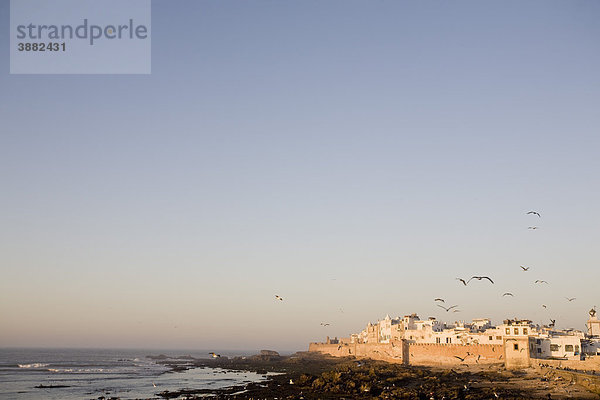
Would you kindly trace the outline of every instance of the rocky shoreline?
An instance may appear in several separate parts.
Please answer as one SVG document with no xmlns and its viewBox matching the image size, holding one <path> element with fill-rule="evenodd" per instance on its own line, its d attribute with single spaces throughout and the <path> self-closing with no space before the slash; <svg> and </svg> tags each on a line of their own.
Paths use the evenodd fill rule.
<svg viewBox="0 0 600 400">
<path fill-rule="evenodd" d="M 265 375 L 271 373 L 266 381 L 219 389 L 209 389 L 166 391 L 156 394 L 165 399 L 386 399 L 574 399 L 599 399 L 600 395 L 571 382 L 549 379 L 532 370 L 508 371 L 501 367 L 471 368 L 465 367 L 444 369 L 420 367 L 411 367 L 370 360 L 359 360 L 352 358 L 336 358 L 314 353 L 302 352 L 283 357 L 273 353 L 264 352 L 259 355 L 248 357 L 206 359 L 197 359 L 187 356 L 172 358 L 165 356 L 155 356 L 154 360 L 171 368 L 174 372 L 192 368 L 210 367 L 233 371 L 250 371 Z"/>
</svg>

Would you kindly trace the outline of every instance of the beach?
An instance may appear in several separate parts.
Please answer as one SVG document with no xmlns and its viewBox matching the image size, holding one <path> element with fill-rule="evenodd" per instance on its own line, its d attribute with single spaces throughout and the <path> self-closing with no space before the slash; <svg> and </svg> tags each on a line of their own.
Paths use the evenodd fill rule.
<svg viewBox="0 0 600 400">
<path fill-rule="evenodd" d="M 281 374 L 271 376 L 265 381 L 218 389 L 186 390 L 158 393 L 163 398 L 197 399 L 209 396 L 222 399 L 348 399 L 352 398 L 371 399 L 594 399 L 600 398 L 600 378 L 590 375 L 576 380 L 571 372 L 546 368 L 533 368 L 509 371 L 500 365 L 482 366 L 457 366 L 450 368 L 409 367 L 379 361 L 351 358 L 335 358 L 312 353 L 302 352 L 286 357 L 262 355 L 230 359 L 220 358 L 206 361 L 196 360 L 193 364 L 199 367 L 219 367 L 229 371 L 246 370 L 264 374 L 268 372 Z M 164 363 L 172 367 L 179 363 L 175 359 Z"/>
</svg>

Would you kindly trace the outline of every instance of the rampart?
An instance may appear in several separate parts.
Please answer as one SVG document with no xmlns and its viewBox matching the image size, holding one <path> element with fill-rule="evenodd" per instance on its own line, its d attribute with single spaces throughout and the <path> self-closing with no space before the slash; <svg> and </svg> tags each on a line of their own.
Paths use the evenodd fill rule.
<svg viewBox="0 0 600 400">
<path fill-rule="evenodd" d="M 584 360 L 563 360 L 541 359 L 531 359 L 531 365 L 538 368 L 546 366 L 556 369 L 558 368 L 575 370 L 589 372 L 595 372 L 600 371 L 600 356 L 596 356 L 592 357 L 589 357 Z"/>
<path fill-rule="evenodd" d="M 395 343 L 348 343 L 338 344 L 316 343 L 310 343 L 309 348 L 309 352 L 319 352 L 337 357 L 354 356 L 358 358 L 368 358 L 386 361 L 396 363 L 401 363 L 403 359 L 402 356 L 402 342 Z"/>
<path fill-rule="evenodd" d="M 407 363 L 413 365 L 443 365 L 472 364 L 484 364 L 503 363 L 504 346 L 499 344 L 474 344 L 470 345 L 450 344 L 422 344 L 412 343 L 408 345 L 409 354 Z"/>
<path fill-rule="evenodd" d="M 310 343 L 309 351 L 322 353 L 337 357 L 352 356 L 359 358 L 370 358 L 389 362 L 416 365 L 433 365 L 484 364 L 503 363 L 504 352 L 503 345 L 493 344 L 462 345 L 450 344 L 417 344 L 400 341 L 395 341 L 391 343 L 343 343 L 339 344 L 317 343 Z"/>
</svg>

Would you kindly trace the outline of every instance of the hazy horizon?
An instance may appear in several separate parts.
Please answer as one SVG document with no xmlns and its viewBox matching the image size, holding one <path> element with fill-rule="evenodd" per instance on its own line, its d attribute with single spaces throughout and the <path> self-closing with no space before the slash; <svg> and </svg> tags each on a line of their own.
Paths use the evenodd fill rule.
<svg viewBox="0 0 600 400">
<path fill-rule="evenodd" d="M 496 323 L 515 317 L 583 330 L 591 307 L 600 304 L 597 242 L 600 235 L 600 134 L 600 47 L 600 1 L 413 2 L 317 1 L 288 2 L 222 1 L 152 1 L 152 74 L 147 76 L 105 75 L 9 75 L 9 56 L 2 58 L 0 77 L 0 347 L 90 347 L 307 349 L 309 342 L 361 331 L 369 321 L 413 313 L 449 322 L 489 316 Z M 9 55 L 9 0 L 0 1 L 0 50 Z M 439 296 L 460 307 L 461 313 L 446 313 L 432 301 Z M 473 281 L 466 288 L 454 278 L 488 274 L 496 283 Z M 548 280 L 549 285 L 534 285 L 536 279 Z M 534 209 L 543 217 L 525 214 Z M 500 296 L 509 290 L 515 298 Z"/>
</svg>

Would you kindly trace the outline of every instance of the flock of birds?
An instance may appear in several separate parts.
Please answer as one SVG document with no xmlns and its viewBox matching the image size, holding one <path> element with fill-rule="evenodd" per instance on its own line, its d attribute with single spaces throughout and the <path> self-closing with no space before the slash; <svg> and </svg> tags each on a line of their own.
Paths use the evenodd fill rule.
<svg viewBox="0 0 600 400">
<path fill-rule="evenodd" d="M 491 284 L 495 284 L 491 277 L 485 276 L 473 276 L 467 280 L 463 278 L 458 277 L 455 279 L 464 285 L 462 286 L 467 286 L 471 281 L 475 280 L 479 281 L 486 280 Z M 438 302 L 437 306 L 443 309 L 447 312 L 459 312 L 458 305 L 454 305 L 447 307 L 438 303 L 444 303 L 445 305 L 445 300 L 441 298 L 435 298 L 433 302 Z M 534 280 L 534 284 L 545 285 L 549 285 L 548 281 L 540 279 Z M 530 215 L 534 215 L 541 219 L 541 214 L 536 211 L 530 211 L 525 214 Z M 511 292 L 504 292 L 501 297 L 514 297 L 515 295 Z M 522 272 L 526 272 L 530 270 L 529 266 L 520 265 Z M 564 297 L 569 302 L 576 300 L 576 297 Z M 529 226 L 528 229 L 533 230 L 539 229 L 539 226 Z M 551 319 L 549 326 L 553 327 L 555 324 L 555 320 Z M 542 308 L 546 309 L 548 308 L 546 304 L 542 304 Z"/>
<path fill-rule="evenodd" d="M 488 276 L 480 276 L 476 275 L 466 279 L 458 277 L 455 279 L 465 286 L 469 285 L 470 282 L 474 281 L 487 281 L 491 284 L 495 284 L 494 280 Z M 446 308 L 446 301 L 442 298 L 437 297 L 433 301 L 437 303 L 436 305 L 448 313 L 451 311 L 454 313 L 461 312 L 458 305 L 453 305 Z M 536 279 L 533 284 L 542 285 L 549 285 L 548 281 L 540 279 Z M 539 217 L 541 219 L 541 214 L 536 211 L 530 211 L 525 214 Z M 515 297 L 515 295 L 511 292 L 504 292 L 500 297 Z M 531 268 L 528 266 L 520 265 L 521 272 L 528 272 Z M 282 296 L 275 294 L 275 300 L 283 302 L 284 300 Z M 576 297 L 564 297 L 569 302 L 576 300 Z M 537 226 L 529 226 L 528 230 L 536 230 L 540 228 Z M 320 325 L 324 327 L 328 326 L 331 324 L 322 322 Z M 550 319 L 550 326 L 554 326 L 555 320 Z M 546 309 L 549 307 L 545 304 L 542 304 L 542 308 Z M 343 313 L 342 309 L 339 310 Z M 211 354 L 215 357 L 214 353 Z"/>
</svg>

